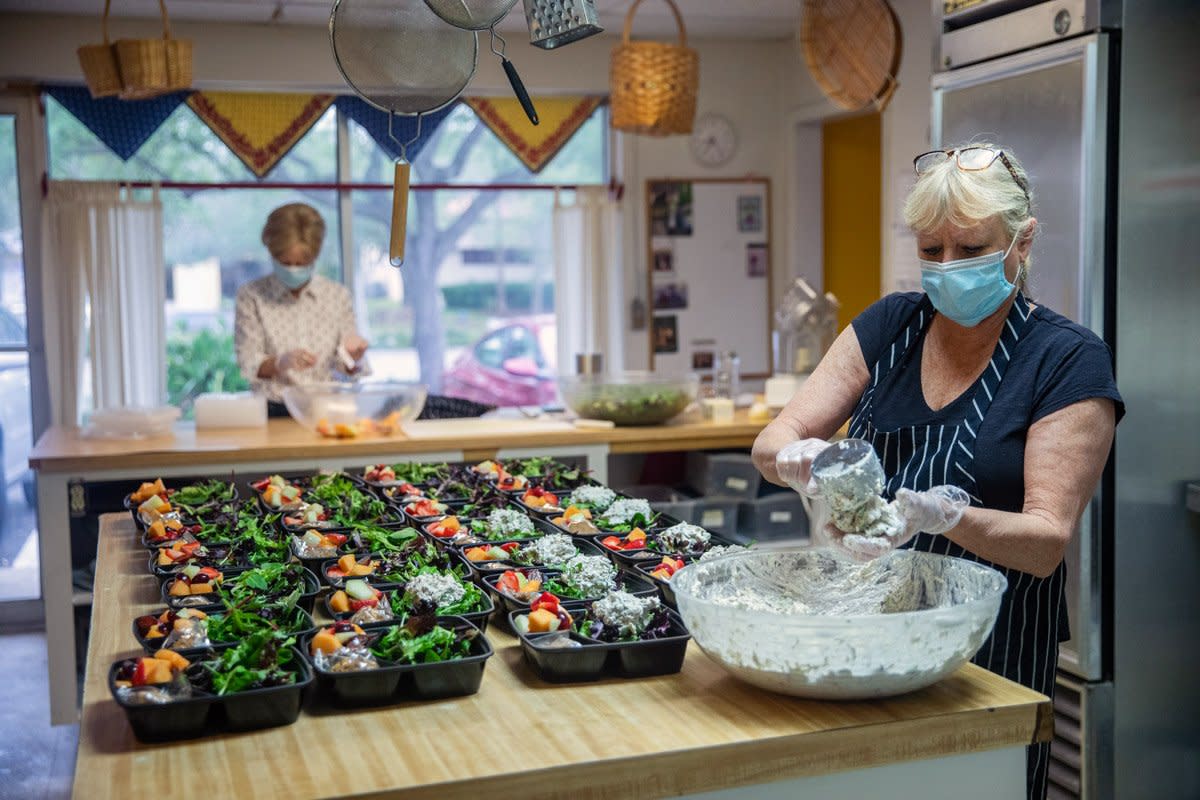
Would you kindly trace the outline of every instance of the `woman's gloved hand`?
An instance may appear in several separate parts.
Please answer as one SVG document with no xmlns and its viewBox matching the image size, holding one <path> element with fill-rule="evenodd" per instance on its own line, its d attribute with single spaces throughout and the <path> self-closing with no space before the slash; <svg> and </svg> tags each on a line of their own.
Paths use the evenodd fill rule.
<svg viewBox="0 0 1200 800">
<path fill-rule="evenodd" d="M 356 334 L 348 334 L 342 338 L 341 344 L 345 348 L 351 359 L 356 362 L 361 360 L 369 347 L 368 341 Z"/>
<path fill-rule="evenodd" d="M 970 502 L 968 494 L 958 486 L 940 485 L 925 491 L 917 492 L 907 489 L 899 489 L 891 506 L 898 515 L 903 525 L 894 535 L 868 537 L 860 534 L 844 534 L 840 532 L 830 532 L 834 542 L 856 559 L 865 561 L 877 558 L 905 544 L 918 533 L 943 534 L 954 528 L 958 524 Z"/>
<path fill-rule="evenodd" d="M 275 363 L 277 373 L 284 375 L 296 371 L 309 369 L 316 365 L 317 357 L 312 352 L 302 348 L 298 348 L 285 352 L 277 357 Z"/>
<path fill-rule="evenodd" d="M 796 491 L 808 497 L 815 497 L 819 495 L 819 490 L 812 478 L 812 464 L 817 455 L 829 447 L 830 443 L 822 439 L 810 438 L 789 443 L 780 449 L 775 458 L 775 465 L 779 478 L 787 485 Z"/>
</svg>

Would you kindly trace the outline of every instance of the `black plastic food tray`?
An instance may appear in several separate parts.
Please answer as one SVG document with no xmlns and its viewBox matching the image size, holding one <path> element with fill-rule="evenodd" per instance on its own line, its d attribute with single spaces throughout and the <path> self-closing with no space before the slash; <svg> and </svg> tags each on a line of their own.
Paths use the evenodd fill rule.
<svg viewBox="0 0 1200 800">
<path fill-rule="evenodd" d="M 148 571 L 156 577 L 161 583 L 173 577 L 189 563 L 187 562 L 178 563 L 168 566 L 160 566 L 157 562 L 159 548 L 155 547 L 151 552 L 148 563 Z M 243 556 L 237 556 L 233 562 L 225 565 L 199 563 L 198 566 L 211 566 L 220 570 L 248 569 L 249 563 Z M 205 542 L 205 547 L 220 546 L 227 546 L 234 547 L 236 543 L 228 542 L 219 542 L 209 543 Z"/>
<path fill-rule="evenodd" d="M 344 587 L 345 579 L 338 577 L 332 577 L 327 574 L 327 569 L 337 564 L 337 559 L 324 559 L 315 572 L 325 584 L 336 589 Z M 458 568 L 464 573 L 464 577 L 471 578 L 470 566 L 462 555 L 454 550 L 448 548 L 438 551 L 443 554 L 451 567 Z M 367 582 L 377 586 L 394 585 L 398 582 L 373 574 L 363 577 Z M 371 559 L 386 560 L 388 553 L 372 552 L 370 553 L 353 553 L 358 560 L 368 555 Z"/>
<path fill-rule="evenodd" d="M 147 654 L 153 654 L 160 649 L 164 638 L 145 638 L 139 634 L 136 617 L 131 624 L 132 634 Z M 310 613 L 301 608 L 296 608 L 294 613 L 302 615 L 304 624 L 296 630 L 287 631 L 288 635 L 299 637 L 315 630 L 316 626 Z M 175 649 L 181 654 L 191 659 L 194 653 L 201 652 L 211 649 L 211 645 L 207 647 Z M 198 607 L 210 616 L 224 614 L 226 610 L 221 606 Z M 148 615 L 158 616 L 168 609 L 160 608 L 148 613 Z M 212 646 L 230 644 L 229 642 L 219 642 Z"/>
<path fill-rule="evenodd" d="M 486 630 L 490 619 L 496 609 L 491 595 L 487 591 L 483 592 L 484 607 L 478 611 L 461 613 L 454 615 L 439 615 L 439 619 L 445 619 L 462 618 L 474 625 L 482 631 Z M 323 599 L 325 613 L 332 619 L 340 621 L 349 619 L 353 616 L 353 612 L 335 612 L 329 605 L 331 595 L 327 594 Z M 402 584 L 371 584 L 387 594 L 402 588 Z M 362 627 L 367 628 L 378 626 L 390 626 L 396 624 L 395 620 L 364 624 Z"/>
<path fill-rule="evenodd" d="M 466 544 L 454 544 L 434 535 L 427 530 L 426 526 L 432 523 L 427 523 L 419 527 L 419 532 L 430 541 L 443 548 L 461 550 L 466 547 L 475 546 L 479 544 L 500 544 L 510 542 L 528 542 L 548 534 L 563 532 L 547 521 L 536 517 L 530 517 L 536 531 L 532 536 L 509 538 L 497 540 L 488 540 L 477 536 L 478 542 Z M 464 517 L 459 519 L 465 523 L 470 521 L 470 517 Z"/>
<path fill-rule="evenodd" d="M 658 639 L 633 642 L 605 643 L 571 632 L 570 637 L 582 645 L 578 648 L 547 648 L 538 646 L 538 640 L 553 634 L 541 633 L 519 635 L 520 644 L 526 661 L 543 680 L 557 683 L 591 681 L 612 677 L 638 678 L 678 673 L 682 668 L 690 635 L 677 613 L 667 609 L 670 620 L 669 636 Z M 586 608 L 586 604 L 564 604 L 564 608 L 574 614 Z M 513 621 L 522 612 L 510 612 L 508 619 L 510 629 L 514 630 Z"/>
<path fill-rule="evenodd" d="M 665 581 L 649 574 L 657 565 L 660 561 L 654 561 L 649 563 L 639 564 L 634 567 L 638 574 L 642 576 L 656 586 L 664 603 L 673 609 L 677 609 L 677 605 L 675 592 L 669 581 Z M 692 562 L 685 559 L 685 565 Z"/>
<path fill-rule="evenodd" d="M 602 534 L 591 537 L 593 542 L 599 547 L 619 566 L 628 568 L 646 564 L 658 564 L 664 556 L 681 557 L 685 559 L 696 559 L 705 551 L 688 552 L 668 552 L 647 547 L 640 550 L 620 551 L 612 550 L 602 545 L 601 541 L 609 535 L 616 534 Z M 710 534 L 710 547 L 721 546 L 737 546 L 736 542 L 717 534 Z M 647 542 L 657 539 L 657 532 L 647 532 Z"/>
<path fill-rule="evenodd" d="M 289 541 L 289 553 L 307 569 L 323 580 L 323 567 L 324 563 L 331 560 L 330 556 L 306 557 L 299 556 L 296 551 L 296 541 L 299 537 L 292 534 Z M 338 556 L 356 552 L 351 548 L 349 539 L 337 549 Z M 322 531 L 321 533 L 338 532 L 336 531 Z M 336 563 L 337 555 L 331 559 Z"/>
<path fill-rule="evenodd" d="M 447 550 L 459 554 L 470 570 L 473 578 L 481 583 L 484 575 L 501 573 L 508 569 L 513 569 L 518 567 L 535 568 L 544 570 L 549 568 L 544 565 L 537 564 L 529 565 L 523 565 L 510 561 L 504 560 L 477 562 L 473 562 L 466 558 L 466 550 L 480 545 L 448 545 Z M 606 555 L 603 549 L 591 541 L 573 536 L 573 542 L 578 553 L 582 555 Z M 512 543 L 527 544 L 534 540 L 511 540 L 485 543 L 500 546 Z M 561 533 L 555 529 L 554 533 Z"/>
<path fill-rule="evenodd" d="M 463 617 L 441 617 L 437 623 L 461 633 L 471 630 L 479 631 L 471 643 L 469 655 L 461 659 L 421 664 L 397 664 L 384 661 L 378 669 L 339 673 L 318 670 L 308 654 L 312 633 L 304 637 L 301 646 L 312 667 L 319 696 L 329 702 L 351 706 L 374 706 L 409 700 L 430 700 L 475 694 L 479 689 L 487 661 L 495 652 L 479 628 Z M 370 633 L 382 632 L 397 625 L 383 623 L 363 628 Z"/>
<path fill-rule="evenodd" d="M 504 624 L 509 624 L 509 619 L 512 613 L 527 613 L 531 605 L 527 602 L 522 602 L 500 591 L 496 585 L 501 573 L 485 576 L 483 580 L 486 591 L 491 594 L 501 612 L 499 619 Z M 625 590 L 639 597 L 658 595 L 658 589 L 646 577 L 623 571 L 618 571 L 617 580 Z M 589 598 L 579 599 L 567 597 L 559 597 L 564 605 L 585 604 L 599 598 Z M 542 570 L 543 582 L 543 592 L 546 582 L 560 573 L 556 570 Z"/>
<path fill-rule="evenodd" d="M 233 731 L 249 731 L 291 724 L 298 718 L 305 690 L 314 681 L 311 666 L 298 648 L 293 647 L 293 658 L 288 667 L 298 678 L 293 684 L 252 690 L 223 696 L 206 693 L 160 705 L 129 704 L 118 697 L 115 684 L 115 677 L 121 661 L 113 662 L 107 677 L 110 693 L 125 713 L 136 737 L 143 742 L 160 742 L 218 734 Z M 229 645 L 212 648 L 211 652 L 217 655 Z M 197 668 L 194 663 L 189 672 Z"/>
<path fill-rule="evenodd" d="M 311 529 L 321 533 L 333 533 L 350 534 L 354 529 L 349 526 L 324 526 L 303 524 L 298 526 L 290 525 L 283 521 L 287 513 L 282 511 L 278 524 L 280 529 L 287 533 L 294 535 L 301 535 Z M 357 520 L 357 522 L 382 527 L 397 527 L 407 524 L 407 517 L 397 508 L 389 504 L 381 517 L 374 519 L 367 519 Z"/>
<path fill-rule="evenodd" d="M 137 511 L 139 506 L 131 500 L 132 491 L 124 496 L 122 500 L 122 504 L 125 509 L 130 512 L 133 521 L 138 530 L 144 532 L 146 527 L 138 515 Z M 242 495 L 236 483 L 231 483 L 234 495 L 232 499 L 220 501 L 219 504 L 230 503 L 236 503 L 241 499 Z M 187 486 L 196 483 L 206 482 L 211 479 L 203 478 L 196 478 L 182 481 L 179 486 Z"/>
<path fill-rule="evenodd" d="M 455 514 L 466 505 L 465 501 L 453 500 L 440 501 L 448 507 L 446 512 L 434 515 L 417 516 L 408 512 L 405 507 L 410 503 L 393 503 L 392 507 L 410 524 L 420 529 L 427 524 Z"/>
<path fill-rule="evenodd" d="M 208 607 L 219 604 L 219 599 L 216 593 L 211 593 L 207 595 L 194 595 L 190 597 L 203 598 L 200 602 L 185 604 L 179 602 L 183 597 L 175 598 L 168 593 L 174 579 L 173 577 L 162 583 L 161 594 L 164 603 L 176 610 L 189 607 L 198 608 L 208 611 Z M 297 605 L 304 610 L 311 613 L 314 605 L 315 599 L 320 589 L 320 585 L 316 575 L 307 569 L 303 569 L 302 576 L 304 587 Z M 228 582 L 232 578 L 246 571 L 245 567 L 228 570 L 221 570 L 224 576 L 224 582 Z"/>
</svg>

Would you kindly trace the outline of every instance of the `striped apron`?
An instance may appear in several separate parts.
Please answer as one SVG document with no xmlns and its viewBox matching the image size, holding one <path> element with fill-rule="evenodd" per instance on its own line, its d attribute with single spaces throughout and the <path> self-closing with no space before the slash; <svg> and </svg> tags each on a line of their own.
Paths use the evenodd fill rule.
<svg viewBox="0 0 1200 800">
<path fill-rule="evenodd" d="M 887 479 L 886 496 L 891 499 L 901 487 L 920 492 L 945 483 L 958 486 L 969 494 L 972 505 L 982 506 L 979 489 L 972 473 L 977 436 L 1031 313 L 1028 301 L 1018 292 L 988 366 L 972 389 L 974 393 L 964 418 L 946 423 L 882 430 L 873 423 L 873 408 L 881 382 L 927 332 L 935 312 L 927 296 L 923 299 L 899 336 L 883 353 L 871 371 L 871 382 L 852 414 L 849 435 L 870 441 L 881 459 Z M 1053 695 L 1060 632 L 1066 634 L 1063 600 L 1065 568 L 1062 564 L 1046 579 L 993 564 L 960 547 L 945 536 L 920 533 L 908 544 L 914 549 L 972 560 L 993 567 L 1009 580 L 993 632 L 973 659 L 974 663 L 1049 696 Z M 1045 797 L 1050 744 L 1028 747 L 1027 784 L 1029 798 Z"/>
</svg>

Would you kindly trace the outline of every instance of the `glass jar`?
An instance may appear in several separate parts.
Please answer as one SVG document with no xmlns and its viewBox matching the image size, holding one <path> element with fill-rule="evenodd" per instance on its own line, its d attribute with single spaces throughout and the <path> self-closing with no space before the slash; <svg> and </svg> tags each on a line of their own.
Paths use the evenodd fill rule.
<svg viewBox="0 0 1200 800">
<path fill-rule="evenodd" d="M 740 390 L 740 360 L 736 353 L 732 351 L 718 353 L 714 363 L 712 384 L 714 397 L 720 397 L 736 400 Z"/>
</svg>

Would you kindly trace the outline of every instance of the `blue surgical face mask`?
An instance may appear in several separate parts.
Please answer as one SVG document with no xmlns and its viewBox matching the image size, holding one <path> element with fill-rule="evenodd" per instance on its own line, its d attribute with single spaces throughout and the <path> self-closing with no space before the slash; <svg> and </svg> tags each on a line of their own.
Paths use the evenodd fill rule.
<svg viewBox="0 0 1200 800">
<path fill-rule="evenodd" d="M 272 259 L 273 274 L 288 288 L 293 290 L 298 289 L 310 282 L 315 268 L 311 265 L 302 267 L 285 265 L 276 259 Z"/>
<path fill-rule="evenodd" d="M 992 314 L 1011 296 L 1017 286 L 1008 281 L 1005 274 L 1004 262 L 1016 241 L 1015 237 L 1007 250 L 976 257 L 943 262 L 920 260 L 923 288 L 937 311 L 962 326 L 973 327 Z"/>
</svg>

